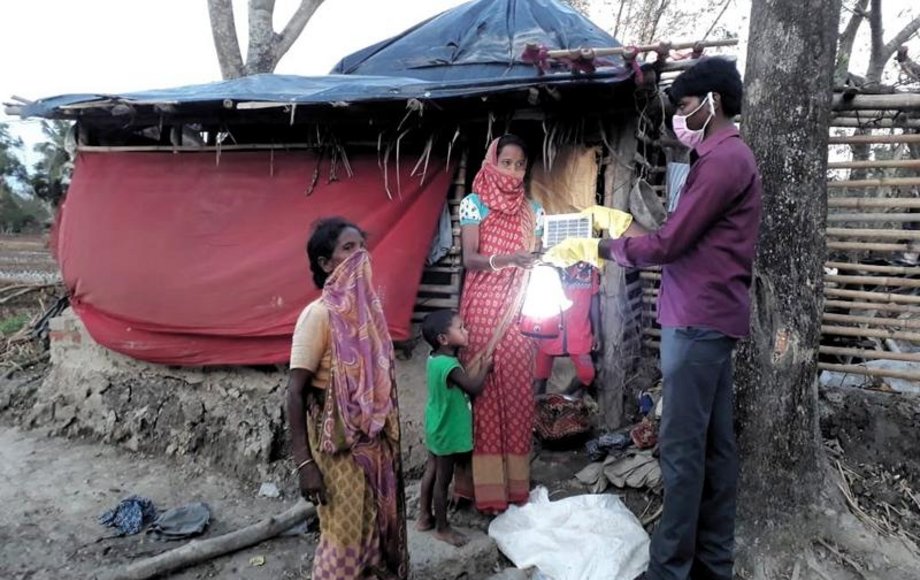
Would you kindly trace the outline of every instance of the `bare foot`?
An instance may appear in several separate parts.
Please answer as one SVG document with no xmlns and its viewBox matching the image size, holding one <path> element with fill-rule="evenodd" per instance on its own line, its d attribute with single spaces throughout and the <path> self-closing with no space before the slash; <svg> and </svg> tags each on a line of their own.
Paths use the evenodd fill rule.
<svg viewBox="0 0 920 580">
<path fill-rule="evenodd" d="M 428 531 L 432 530 L 435 526 L 435 524 L 433 516 L 426 516 L 422 515 L 417 518 L 416 529 L 419 531 Z"/>
<path fill-rule="evenodd" d="M 466 545 L 469 540 L 465 535 L 457 531 L 449 527 L 442 531 L 436 531 L 434 535 L 437 539 L 456 547 L 460 547 Z"/>
</svg>

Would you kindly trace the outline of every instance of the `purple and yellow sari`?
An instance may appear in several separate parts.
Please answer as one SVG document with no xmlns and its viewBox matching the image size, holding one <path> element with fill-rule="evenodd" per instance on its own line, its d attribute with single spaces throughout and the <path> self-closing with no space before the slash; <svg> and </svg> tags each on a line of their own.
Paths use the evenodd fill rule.
<svg viewBox="0 0 920 580">
<path fill-rule="evenodd" d="M 329 503 L 318 507 L 321 535 L 314 559 L 312 578 L 346 580 L 370 577 L 404 579 L 408 577 L 408 557 L 404 495 L 400 449 L 399 421 L 393 364 L 393 348 L 379 300 L 371 284 L 371 270 L 368 252 L 360 251 L 350 257 L 337 268 L 326 282 L 321 299 L 328 311 L 332 359 L 331 380 L 322 405 L 309 409 L 308 433 L 311 450 L 324 478 Z"/>
</svg>

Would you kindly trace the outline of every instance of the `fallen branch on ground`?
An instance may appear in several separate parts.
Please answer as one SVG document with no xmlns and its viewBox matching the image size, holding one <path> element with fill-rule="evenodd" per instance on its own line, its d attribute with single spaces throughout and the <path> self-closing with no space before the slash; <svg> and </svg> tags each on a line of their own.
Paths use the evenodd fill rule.
<svg viewBox="0 0 920 580">
<path fill-rule="evenodd" d="M 301 499 L 295 506 L 279 515 L 270 517 L 250 526 L 215 538 L 204 540 L 194 540 L 183 546 L 131 564 L 120 570 L 105 574 L 99 574 L 98 578 L 106 580 L 144 580 L 209 560 L 213 558 L 249 547 L 276 536 L 316 514 L 315 506 Z"/>
</svg>

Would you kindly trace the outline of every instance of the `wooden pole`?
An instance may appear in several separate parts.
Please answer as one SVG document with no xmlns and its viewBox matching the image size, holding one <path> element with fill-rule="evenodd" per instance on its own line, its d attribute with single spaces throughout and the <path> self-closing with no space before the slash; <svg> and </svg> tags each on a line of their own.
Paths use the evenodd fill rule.
<svg viewBox="0 0 920 580">
<path fill-rule="evenodd" d="M 818 351 L 823 354 L 839 356 L 845 356 L 859 358 L 869 360 L 893 360 L 911 362 L 920 362 L 920 353 L 902 353 L 886 351 L 863 349 L 825 346 L 821 346 Z"/>
<path fill-rule="evenodd" d="M 835 94 L 832 101 L 832 107 L 834 111 L 874 110 L 888 110 L 895 109 L 899 110 L 920 109 L 920 94 L 912 93 L 903 93 L 905 94 L 885 95 L 856 95 L 851 98 L 845 99 L 842 94 Z"/>
<path fill-rule="evenodd" d="M 122 569 L 100 576 L 107 580 L 144 580 L 158 576 L 252 546 L 288 530 L 295 525 L 315 515 L 317 509 L 312 505 L 301 499 L 295 506 L 279 515 L 270 517 L 248 527 L 220 536 L 205 540 L 194 540 L 178 548 L 133 563 Z"/>
<path fill-rule="evenodd" d="M 831 325 L 821 325 L 821 333 L 840 336 L 860 337 L 883 338 L 887 338 L 920 342 L 920 333 L 900 331 L 876 328 L 854 328 Z"/>
<path fill-rule="evenodd" d="M 920 306 L 915 306 L 894 304 L 863 302 L 840 300 L 825 300 L 825 308 L 837 308 L 855 310 L 872 310 L 888 312 L 905 313 L 920 313 Z"/>
<path fill-rule="evenodd" d="M 905 223 L 920 222 L 920 213 L 891 213 L 881 212 L 879 213 L 829 213 L 827 217 L 828 222 L 880 222 Z"/>
<path fill-rule="evenodd" d="M 896 252 L 907 252 L 912 251 L 911 247 L 907 244 L 892 244 L 876 243 L 854 242 L 828 242 L 826 247 L 830 250 L 861 251 Z"/>
<path fill-rule="evenodd" d="M 864 119 L 850 118 L 852 117 L 843 118 L 839 117 L 831 122 L 831 128 L 856 128 L 879 129 L 907 129 L 920 128 L 920 120 L 916 119 L 903 120 L 886 118 L 874 118 L 868 117 Z"/>
<path fill-rule="evenodd" d="M 896 319 L 880 317 L 863 316 L 859 316 L 831 313 L 823 313 L 822 319 L 829 322 L 856 324 L 864 324 L 869 326 L 884 327 L 889 327 L 899 329 L 905 328 L 910 329 L 920 329 L 920 320 L 908 319 Z"/>
<path fill-rule="evenodd" d="M 909 240 L 920 240 L 920 231 L 916 230 L 898 230 L 876 229 L 842 228 L 827 228 L 826 232 L 827 236 L 844 237 L 873 238 L 880 239 Z"/>
<path fill-rule="evenodd" d="M 852 144 L 881 144 L 904 143 L 920 143 L 920 134 L 906 133 L 907 134 L 885 135 L 855 135 L 833 136 L 829 138 L 829 145 Z"/>
<path fill-rule="evenodd" d="M 828 202 L 828 208 L 855 208 L 859 209 L 866 208 L 920 208 L 920 198 L 908 197 L 887 197 L 883 198 L 871 197 L 829 197 Z"/>
<path fill-rule="evenodd" d="M 856 365 L 841 365 L 825 363 L 819 363 L 818 368 L 822 370 L 832 371 L 847 374 L 854 374 L 866 376 L 895 378 L 912 381 L 920 381 L 920 372 L 901 371 L 890 369 L 872 368 Z"/>
<path fill-rule="evenodd" d="M 850 270 L 879 273 L 896 274 L 909 276 L 914 275 L 920 275 L 920 267 L 887 266 L 856 263 L 829 261 L 825 265 L 831 268 L 835 268 L 839 270 Z"/>
<path fill-rule="evenodd" d="M 920 296 L 870 291 L 851 290 L 835 288 L 825 288 L 825 296 L 849 298 L 862 300 L 901 304 L 909 304 L 920 305 Z"/>
<path fill-rule="evenodd" d="M 901 159 L 899 160 L 859 160 L 830 162 L 827 168 L 833 169 L 892 168 L 915 169 L 920 169 L 920 159 Z"/>
<path fill-rule="evenodd" d="M 856 180 L 828 181 L 827 187 L 831 189 L 836 189 L 853 188 L 851 189 L 864 188 L 893 187 L 908 187 L 920 185 L 920 178 L 880 178 L 878 179 Z"/>
<path fill-rule="evenodd" d="M 554 59 L 565 58 L 586 58 L 591 59 L 596 57 L 615 56 L 621 56 L 629 54 L 655 52 L 661 50 L 682 50 L 698 48 L 708 48 L 738 46 L 738 39 L 726 39 L 728 40 L 685 42 L 679 43 L 661 42 L 657 44 L 643 45 L 635 47 L 587 48 L 551 50 L 547 52 L 547 56 Z M 539 49 L 539 45 L 532 43 L 528 43 L 527 48 L 531 50 Z"/>
<path fill-rule="evenodd" d="M 856 284 L 878 286 L 904 287 L 911 288 L 920 288 L 920 280 L 916 279 L 887 277 L 838 275 L 825 275 L 825 282 L 835 282 L 841 284 Z"/>
</svg>

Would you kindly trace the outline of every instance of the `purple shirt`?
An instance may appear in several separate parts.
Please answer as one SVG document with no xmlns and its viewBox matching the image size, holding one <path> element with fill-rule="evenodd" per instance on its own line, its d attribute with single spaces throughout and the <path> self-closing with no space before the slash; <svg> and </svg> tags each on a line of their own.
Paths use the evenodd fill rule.
<svg viewBox="0 0 920 580">
<path fill-rule="evenodd" d="M 663 266 L 658 309 L 658 323 L 665 327 L 697 326 L 716 330 L 735 338 L 748 336 L 750 327 L 750 285 L 761 214 L 761 181 L 753 155 L 733 125 L 709 136 L 691 152 L 691 169 L 680 195 L 678 206 L 658 231 L 645 236 L 607 240 L 601 244 L 601 255 L 627 267 Z"/>
</svg>

